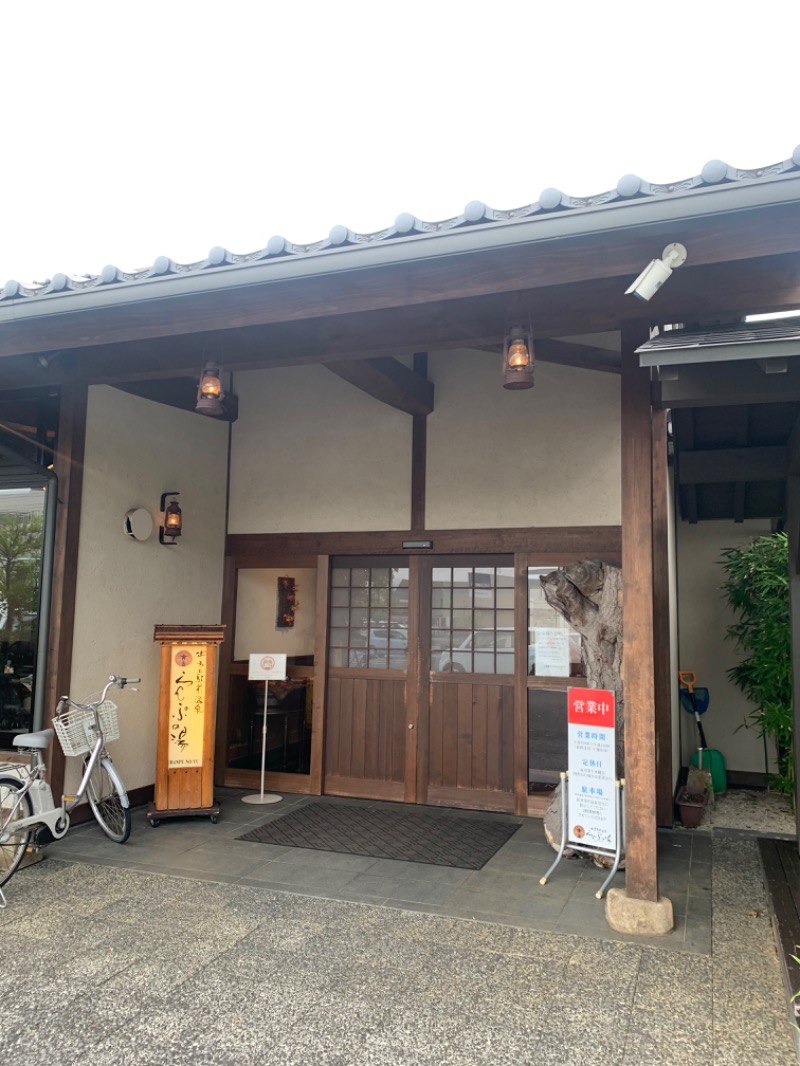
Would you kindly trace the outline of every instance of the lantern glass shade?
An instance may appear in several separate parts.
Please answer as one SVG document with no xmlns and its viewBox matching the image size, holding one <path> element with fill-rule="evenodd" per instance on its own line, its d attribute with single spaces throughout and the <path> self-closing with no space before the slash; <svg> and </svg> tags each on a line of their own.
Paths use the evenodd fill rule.
<svg viewBox="0 0 800 1066">
<path fill-rule="evenodd" d="M 159 542 L 167 546 L 174 545 L 176 539 L 182 535 L 182 513 L 176 498 L 177 493 L 170 492 L 162 494 L 161 503 L 161 509 L 162 517 L 159 530 Z M 167 502 L 169 496 L 173 498 Z"/>
<path fill-rule="evenodd" d="M 169 504 L 165 513 L 164 522 L 165 533 L 170 536 L 180 536 L 182 531 L 182 514 L 179 505 L 173 499 Z"/>
<path fill-rule="evenodd" d="M 199 385 L 199 394 L 203 397 L 217 399 L 221 399 L 223 395 L 220 379 L 220 372 L 219 367 L 208 363 L 203 370 Z"/>
<path fill-rule="evenodd" d="M 503 387 L 507 389 L 527 389 L 533 387 L 534 382 L 533 373 L 534 355 L 531 331 L 521 326 L 512 326 L 505 338 L 503 361 Z"/>
<path fill-rule="evenodd" d="M 225 395 L 221 385 L 219 364 L 207 363 L 202 372 L 198 386 L 195 411 L 213 417 L 220 417 L 224 415 L 225 409 L 223 402 Z"/>
</svg>

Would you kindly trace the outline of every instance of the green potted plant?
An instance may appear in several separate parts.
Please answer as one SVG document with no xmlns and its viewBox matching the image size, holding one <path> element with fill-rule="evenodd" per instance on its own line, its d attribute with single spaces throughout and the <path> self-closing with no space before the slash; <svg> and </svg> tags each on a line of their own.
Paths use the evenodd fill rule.
<svg viewBox="0 0 800 1066">
<path fill-rule="evenodd" d="M 794 796 L 793 717 L 792 696 L 790 600 L 789 593 L 788 538 L 784 532 L 755 538 L 749 545 L 723 550 L 721 562 L 727 576 L 721 590 L 739 621 L 728 627 L 727 635 L 745 655 L 742 661 L 728 671 L 728 676 L 756 707 L 747 718 L 759 731 L 760 735 L 774 739 L 777 753 L 777 773 L 772 775 L 771 786 L 774 790 Z"/>
</svg>

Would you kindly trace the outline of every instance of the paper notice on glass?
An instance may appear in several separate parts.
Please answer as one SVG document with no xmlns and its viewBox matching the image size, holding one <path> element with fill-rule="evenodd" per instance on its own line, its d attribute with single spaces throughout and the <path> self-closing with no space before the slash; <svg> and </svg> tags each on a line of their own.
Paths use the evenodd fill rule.
<svg viewBox="0 0 800 1066">
<path fill-rule="evenodd" d="M 547 676 L 570 677 L 569 640 L 569 631 L 565 629 L 537 627 L 535 631 L 535 676 Z"/>
<path fill-rule="evenodd" d="M 568 692 L 568 841 L 614 851 L 617 844 L 617 828 L 615 798 L 615 703 L 613 692 L 606 690 L 570 688 Z"/>
</svg>

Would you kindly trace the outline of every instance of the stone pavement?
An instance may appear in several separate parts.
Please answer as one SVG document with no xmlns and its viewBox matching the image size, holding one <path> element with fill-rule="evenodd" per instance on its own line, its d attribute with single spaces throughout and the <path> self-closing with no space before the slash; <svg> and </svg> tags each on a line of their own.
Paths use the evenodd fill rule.
<svg viewBox="0 0 800 1066">
<path fill-rule="evenodd" d="M 4 1061 L 49 1066 L 128 1066 L 250 1066 L 511 1066 L 562 1064 L 618 1066 L 791 1066 L 797 1059 L 754 836 L 716 831 L 704 837 L 710 850 L 710 938 L 670 934 L 658 942 L 626 943 L 589 922 L 584 933 L 554 930 L 561 907 L 576 894 L 593 912 L 583 860 L 573 862 L 541 892 L 554 902 L 548 917 L 497 913 L 492 919 L 470 917 L 462 895 L 457 914 L 443 914 L 443 904 L 378 896 L 366 901 L 341 875 L 343 856 L 315 853 L 315 887 L 245 874 L 234 867 L 242 848 L 266 848 L 235 840 L 237 818 L 263 821 L 265 810 L 243 814 L 229 797 L 218 827 L 196 820 L 148 829 L 139 814 L 131 843 L 122 847 L 98 839 L 96 827 L 78 827 L 40 863 L 19 872 L 6 887 L 8 908 L 0 912 L 0 1041 Z M 512 839 L 496 857 L 490 897 L 495 905 L 505 876 L 512 900 L 519 898 L 525 842 Z M 251 861 L 279 876 L 280 855 L 268 859 L 251 850 Z M 225 862 L 209 870 L 208 850 L 215 842 Z M 359 871 L 384 891 L 392 879 Z M 692 892 L 691 863 L 683 861 L 685 878 Z M 674 891 L 679 887 L 677 863 L 670 871 Z M 195 850 L 194 870 L 184 856 Z M 227 823 L 228 834 L 210 835 Z"/>
</svg>

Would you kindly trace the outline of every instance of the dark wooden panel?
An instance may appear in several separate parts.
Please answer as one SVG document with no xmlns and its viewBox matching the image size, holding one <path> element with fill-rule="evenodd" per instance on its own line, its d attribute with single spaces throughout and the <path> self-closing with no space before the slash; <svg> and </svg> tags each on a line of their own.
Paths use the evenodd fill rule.
<svg viewBox="0 0 800 1066">
<path fill-rule="evenodd" d="M 364 791 L 358 794 L 369 797 L 374 795 L 374 789 L 370 783 L 376 781 L 402 782 L 404 774 L 404 684 L 403 680 L 382 678 L 378 676 L 329 676 L 327 693 L 324 791 L 329 793 L 331 779 L 365 782 Z"/>
<path fill-rule="evenodd" d="M 427 304 L 445 304 L 438 331 L 455 335 L 459 316 L 451 302 L 469 309 L 479 297 L 494 297 L 507 313 L 509 292 L 528 292 L 538 297 L 530 310 L 536 323 L 550 308 L 545 292 L 557 286 L 571 299 L 570 318 L 573 333 L 593 331 L 593 317 L 607 308 L 618 324 L 626 306 L 637 303 L 624 295 L 625 286 L 665 244 L 663 221 L 544 241 L 536 238 L 514 246 L 423 257 L 408 262 L 355 268 L 354 252 L 348 253 L 349 270 L 336 269 L 343 257 L 332 256 L 329 273 L 277 281 L 269 265 L 247 271 L 248 284 L 223 290 L 185 292 L 180 279 L 150 284 L 150 300 L 117 305 L 110 292 L 108 305 L 75 314 L 81 296 L 61 297 L 66 312 L 4 322 L 0 356 L 94 346 L 140 338 L 174 338 L 223 329 L 233 323 L 240 327 L 263 327 L 270 324 L 297 323 L 308 334 L 316 317 L 328 317 L 328 346 L 354 342 L 338 319 L 373 315 L 372 337 L 391 335 L 391 323 L 408 331 Z M 690 248 L 690 260 L 665 287 L 663 304 L 680 291 L 692 309 L 705 296 L 703 279 L 715 266 L 732 264 L 742 276 L 751 274 L 740 261 L 794 254 L 800 250 L 800 206 L 790 203 L 671 221 L 668 236 Z M 647 321 L 653 312 L 647 306 L 630 308 L 629 316 Z M 305 346 L 323 359 L 328 353 L 307 335 Z M 547 221 L 531 225 L 531 237 L 539 238 L 546 231 Z M 173 342 L 173 352 L 189 362 L 192 351 Z M 420 326 L 413 348 L 430 346 Z M 567 291 L 585 285 L 582 301 Z M 505 316 L 489 322 L 500 333 Z M 169 295 L 152 299 L 154 288 Z M 196 366 L 198 342 L 192 344 Z M 218 349 L 232 351 L 231 343 Z M 431 329 L 437 320 L 429 315 Z"/>
<path fill-rule="evenodd" d="M 325 782 L 325 793 L 331 795 L 392 801 L 399 802 L 403 800 L 403 786 L 401 782 L 385 780 L 370 780 L 359 778 L 349 778 L 332 775 L 326 775 Z"/>
<path fill-rule="evenodd" d="M 500 529 L 383 531 L 379 532 L 307 532 L 264 534 L 230 534 L 227 539 L 227 553 L 235 556 L 238 567 L 267 567 L 277 558 L 282 566 L 287 556 L 314 559 L 319 555 L 397 555 L 431 554 L 431 549 L 403 551 L 402 541 L 412 539 L 433 540 L 433 550 L 438 554 L 508 554 L 526 552 L 532 565 L 563 565 L 586 556 L 618 559 L 621 551 L 621 528 L 617 526 L 585 526 L 581 527 L 531 527 Z"/>
<path fill-rule="evenodd" d="M 499 683 L 489 675 L 458 676 L 456 680 L 444 680 L 445 675 L 434 675 L 431 685 L 430 736 L 430 772 L 429 797 L 433 794 L 431 790 L 454 789 L 475 792 L 514 791 L 514 687 L 511 679 Z"/>
<path fill-rule="evenodd" d="M 673 822 L 672 701 L 672 686 L 670 636 L 669 525 L 668 496 L 669 491 L 666 411 L 654 411 L 652 417 L 653 523 L 654 667 L 654 678 L 656 741 L 656 812 L 659 826 L 671 827 Z"/>
<path fill-rule="evenodd" d="M 425 416 L 433 410 L 434 387 L 432 383 L 394 358 L 379 357 L 374 359 L 342 360 L 326 365 L 331 372 L 383 403 L 415 416 Z"/>
<path fill-rule="evenodd" d="M 431 786 L 428 799 L 430 805 L 511 813 L 514 811 L 514 797 L 513 792 L 462 789 L 442 786 Z"/>
<path fill-rule="evenodd" d="M 623 324 L 622 337 L 622 407 L 621 411 L 622 457 L 623 579 L 625 721 L 624 725 L 627 835 L 626 890 L 629 897 L 656 902 L 658 897 L 655 785 L 656 772 L 655 745 L 653 602 L 653 526 L 652 431 L 649 372 L 640 368 L 636 349 L 647 337 L 638 325 Z"/>
<path fill-rule="evenodd" d="M 47 674 L 45 688 L 44 726 L 50 724 L 52 714 L 61 695 L 70 691 L 79 544 L 88 390 L 83 382 L 66 384 L 61 391 L 57 445 L 54 461 L 58 498 L 53 565 L 52 599 L 49 629 Z M 52 744 L 50 751 L 50 783 L 55 797 L 62 794 L 64 783 L 65 758 L 59 744 Z"/>
<path fill-rule="evenodd" d="M 489 700 L 489 688 L 481 686 L 473 690 L 473 706 L 471 748 L 470 754 L 471 762 L 468 780 L 461 787 L 470 787 L 480 790 L 492 787 L 486 756 L 489 746 L 490 717 L 492 717 L 488 704 Z"/>
</svg>

